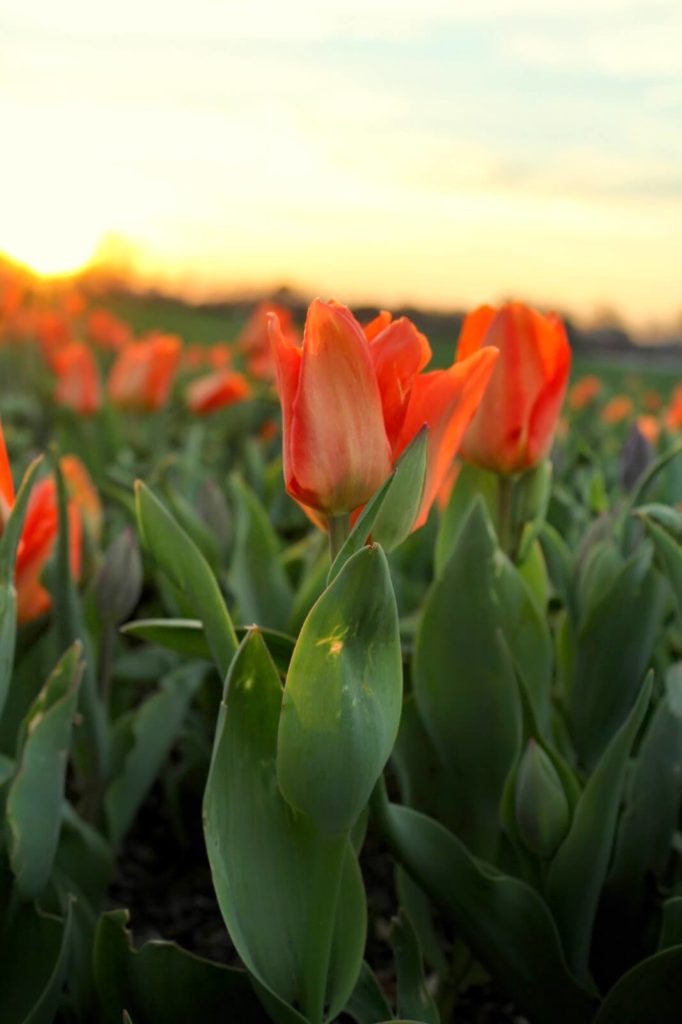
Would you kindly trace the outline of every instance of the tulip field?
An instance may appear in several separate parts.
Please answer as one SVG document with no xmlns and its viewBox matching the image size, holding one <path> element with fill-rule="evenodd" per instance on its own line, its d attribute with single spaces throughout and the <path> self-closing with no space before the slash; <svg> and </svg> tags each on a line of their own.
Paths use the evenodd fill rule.
<svg viewBox="0 0 682 1024">
<path fill-rule="evenodd" d="M 226 319 L 222 336 L 204 337 L 200 312 L 183 307 L 174 329 L 138 303 L 143 320 L 125 316 L 118 302 L 73 283 L 49 284 L 3 271 L 0 289 L 0 1024 L 511 1024 L 681 1024 L 682 1006 L 682 389 L 679 374 L 578 369 L 562 319 L 516 302 L 474 309 L 438 344 L 405 316 L 357 317 L 340 302 L 315 299 L 303 318 L 272 302 Z"/>
</svg>

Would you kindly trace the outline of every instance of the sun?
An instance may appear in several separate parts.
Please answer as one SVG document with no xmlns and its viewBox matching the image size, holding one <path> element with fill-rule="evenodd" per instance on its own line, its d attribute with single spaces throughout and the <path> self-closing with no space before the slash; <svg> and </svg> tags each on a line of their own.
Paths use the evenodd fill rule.
<svg viewBox="0 0 682 1024">
<path fill-rule="evenodd" d="M 20 263 L 41 276 L 49 277 L 74 274 L 83 269 L 90 263 L 97 248 L 98 238 L 87 223 L 79 223 L 73 216 L 63 215 L 53 209 L 48 219 L 29 222 L 23 220 L 19 223 L 0 223 L 0 250 L 14 261 Z"/>
</svg>

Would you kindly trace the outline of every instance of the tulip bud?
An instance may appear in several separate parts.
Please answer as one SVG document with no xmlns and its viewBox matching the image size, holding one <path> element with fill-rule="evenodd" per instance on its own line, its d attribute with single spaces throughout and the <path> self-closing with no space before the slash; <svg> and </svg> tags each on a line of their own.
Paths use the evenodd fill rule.
<svg viewBox="0 0 682 1024">
<path fill-rule="evenodd" d="M 457 351 L 458 362 L 485 347 L 496 346 L 500 354 L 489 385 L 465 435 L 461 451 L 464 460 L 503 475 L 513 475 L 537 465 L 549 454 L 567 385 L 571 359 L 571 351 L 562 322 L 552 314 L 545 316 L 515 301 L 496 310 L 483 306 L 465 319 Z"/>
<path fill-rule="evenodd" d="M 126 527 L 114 540 L 107 551 L 104 563 L 98 575 L 95 586 L 95 593 L 98 609 L 102 618 L 118 623 L 127 618 L 133 611 L 139 599 L 142 587 L 142 565 L 139 549 L 133 531 Z"/>
<path fill-rule="evenodd" d="M 531 852 L 545 859 L 551 858 L 558 848 L 566 834 L 570 824 L 570 811 L 566 795 L 559 777 L 549 757 L 536 741 L 531 738 L 517 770 L 515 807 L 518 829 L 525 844 Z"/>
</svg>

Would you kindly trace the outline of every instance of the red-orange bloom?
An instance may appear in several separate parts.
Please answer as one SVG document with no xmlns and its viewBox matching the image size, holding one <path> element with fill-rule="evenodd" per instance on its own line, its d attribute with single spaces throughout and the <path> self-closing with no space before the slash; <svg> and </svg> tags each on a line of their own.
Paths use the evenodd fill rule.
<svg viewBox="0 0 682 1024">
<path fill-rule="evenodd" d="M 297 337 L 291 312 L 287 308 L 272 302 L 263 302 L 256 307 L 236 341 L 237 348 L 244 353 L 249 373 L 258 380 L 271 381 L 275 380 L 276 374 L 268 329 L 269 318 L 274 315 L 278 320 L 283 335 L 293 344 Z"/>
<path fill-rule="evenodd" d="M 602 384 L 599 378 L 593 375 L 585 375 L 578 380 L 571 388 L 568 395 L 568 404 L 571 409 L 578 410 L 583 408 L 595 400 L 602 390 Z"/>
<path fill-rule="evenodd" d="M 682 429 L 682 385 L 678 385 L 675 389 L 672 396 L 671 401 L 666 412 L 666 426 L 671 430 L 676 431 Z"/>
<path fill-rule="evenodd" d="M 489 386 L 465 435 L 461 450 L 462 459 L 502 474 L 515 474 L 535 466 L 547 456 L 551 447 L 567 385 L 571 359 L 571 350 L 561 321 L 553 314 L 546 316 L 516 301 L 503 306 L 498 310 L 484 305 L 465 318 L 457 351 L 458 362 L 491 345 L 500 350 L 500 356 Z"/>
<path fill-rule="evenodd" d="M 98 308 L 91 311 L 87 320 L 86 332 L 90 341 L 101 349 L 116 351 L 131 341 L 132 335 L 130 327 L 122 320 L 104 308 Z"/>
<path fill-rule="evenodd" d="M 208 414 L 222 408 L 245 399 L 250 394 L 250 386 L 243 375 L 229 370 L 218 370 L 192 381 L 187 387 L 186 398 L 188 408 L 194 413 L 200 415 Z"/>
<path fill-rule="evenodd" d="M 309 309 L 301 348 L 286 339 L 275 316 L 270 321 L 283 417 L 284 474 L 288 492 L 304 506 L 331 515 L 352 512 L 364 504 L 385 480 L 397 459 L 424 424 L 429 427 L 427 470 L 422 506 L 414 528 L 424 522 L 438 490 L 451 465 L 464 432 L 483 394 L 498 353 L 490 348 L 444 370 L 421 374 L 432 353 L 426 339 L 407 318 L 384 322 L 370 342 L 350 311 L 337 303 L 314 300 Z"/>
<path fill-rule="evenodd" d="M 57 492 L 54 477 L 42 478 L 32 489 L 18 549 L 15 570 L 15 585 L 17 592 L 17 619 L 20 624 L 33 620 L 49 610 L 51 603 L 51 596 L 40 580 L 46 565 L 52 555 L 58 531 L 58 515 Z M 15 500 L 14 488 L 1 425 L 0 426 L 0 533 L 4 527 Z M 73 499 L 68 502 L 67 508 L 70 530 L 70 565 L 73 576 L 77 579 L 80 573 L 81 551 L 81 519 L 77 502 Z"/>
<path fill-rule="evenodd" d="M 658 441 L 660 433 L 660 424 L 656 416 L 649 414 L 642 414 L 637 419 L 637 426 L 641 434 L 651 444 L 655 446 Z"/>
<path fill-rule="evenodd" d="M 609 425 L 614 425 L 619 423 L 631 416 L 634 410 L 633 401 L 626 395 L 620 394 L 613 397 L 604 407 L 602 411 L 602 420 Z"/>
<path fill-rule="evenodd" d="M 161 408 L 167 401 L 181 355 L 181 342 L 177 337 L 160 333 L 153 333 L 145 339 L 125 346 L 119 354 L 110 372 L 108 383 L 108 393 L 113 403 L 122 408 L 152 411 Z"/>
<path fill-rule="evenodd" d="M 92 352 L 86 345 L 80 342 L 72 342 L 56 352 L 53 359 L 53 369 L 57 379 L 54 394 L 57 403 L 66 406 L 83 415 L 94 414 L 101 406 L 101 393 L 99 377 L 96 362 Z"/>
</svg>

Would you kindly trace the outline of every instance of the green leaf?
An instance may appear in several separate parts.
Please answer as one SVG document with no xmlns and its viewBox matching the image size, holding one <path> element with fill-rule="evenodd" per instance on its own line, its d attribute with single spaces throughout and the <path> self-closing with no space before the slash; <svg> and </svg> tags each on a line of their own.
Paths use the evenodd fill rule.
<svg viewBox="0 0 682 1024">
<path fill-rule="evenodd" d="M 76 756 L 81 760 L 83 772 L 94 789 L 106 775 L 108 767 L 108 734 L 105 708 L 99 694 L 96 675 L 96 659 L 91 639 L 86 629 L 81 600 L 71 573 L 71 546 L 67 488 L 58 459 L 52 455 L 53 471 L 56 479 L 59 517 L 59 526 L 51 584 L 58 649 L 61 653 L 76 641 L 81 643 L 84 662 L 82 684 L 80 688 L 79 705 L 83 718 L 76 741 Z"/>
<path fill-rule="evenodd" d="M 494 859 L 499 839 L 499 805 L 506 778 L 520 744 L 521 716 L 515 675 L 507 646 L 500 639 L 503 623 L 502 609 L 494 596 L 501 558 L 483 503 L 479 498 L 459 532 L 455 550 L 427 598 L 415 645 L 413 686 L 419 714 L 448 773 L 449 795 L 454 817 L 452 827 L 476 855 Z"/>
<path fill-rule="evenodd" d="M 573 605 L 572 574 L 572 555 L 569 546 L 554 527 L 546 522 L 539 533 L 539 540 L 547 566 L 550 578 L 555 589 L 565 606 L 572 609 Z"/>
<path fill-rule="evenodd" d="M 213 657 L 221 677 L 225 677 L 237 648 L 236 634 L 223 597 L 215 577 L 201 552 L 145 484 L 141 481 L 136 481 L 136 508 L 139 527 L 144 545 L 165 574 L 195 608 L 202 622 Z"/>
<path fill-rule="evenodd" d="M 659 951 L 675 946 L 682 946 L 682 896 L 668 898 L 663 904 L 661 928 L 658 947 Z"/>
<path fill-rule="evenodd" d="M 641 687 L 638 698 L 627 719 L 615 735 L 588 781 L 575 809 L 571 826 L 550 867 L 547 882 L 547 898 L 562 936 L 569 964 L 580 978 L 586 977 L 592 930 L 600 894 L 611 856 L 629 754 L 647 709 L 651 694 L 652 683 L 650 676 Z"/>
<path fill-rule="evenodd" d="M 330 585 L 348 560 L 364 546 L 370 537 L 389 553 L 402 543 L 412 530 L 420 508 L 426 475 L 428 435 L 427 427 L 423 427 L 416 435 L 400 457 L 393 472 L 378 491 L 372 497 L 359 517 L 330 568 L 328 579 Z"/>
<path fill-rule="evenodd" d="M 536 1024 L 583 1024 L 591 1019 L 594 1003 L 593 996 L 579 986 L 567 967 L 556 928 L 546 904 L 536 892 L 524 882 L 500 873 L 490 865 L 473 857 L 464 844 L 442 826 L 416 811 L 390 803 L 379 792 L 373 804 L 383 831 L 396 857 L 434 901 L 449 911 L 462 938 L 503 989 Z"/>
<path fill-rule="evenodd" d="M 279 793 L 276 777 L 276 748 L 283 687 L 259 632 L 253 629 L 242 642 L 226 683 L 226 694 L 216 732 L 213 757 L 204 800 L 204 830 L 215 890 L 230 936 L 244 964 L 261 987 L 260 994 L 273 1018 L 282 1024 L 299 1024 L 306 1019 L 294 1008 L 304 998 L 304 979 L 310 944 L 309 935 L 318 910 L 313 894 L 313 879 L 328 850 L 329 840 L 322 839 L 310 819 L 294 812 Z M 365 936 L 366 912 L 362 882 L 352 844 L 345 838 L 336 918 L 326 988 L 330 1020 L 341 1011 L 350 995 L 360 969 Z"/>
<path fill-rule="evenodd" d="M 65 777 L 73 723 L 83 669 L 80 645 L 76 642 L 64 655 L 31 707 L 23 725 L 23 740 L 17 763 L 16 772 L 8 791 L 6 814 L 9 858 L 19 891 L 25 899 L 34 898 L 42 892 L 48 881 L 58 842 L 61 824 Z"/>
<path fill-rule="evenodd" d="M 42 457 L 33 462 L 25 474 L 14 505 L 0 535 L 0 717 L 3 710 L 7 696 L 13 669 L 17 624 L 16 619 L 16 593 L 14 581 L 16 554 L 23 527 L 30 494 L 42 461 Z"/>
<path fill-rule="evenodd" d="M 292 590 L 282 564 L 280 543 L 266 512 L 256 495 L 236 474 L 229 483 L 235 510 L 235 536 L 230 574 L 230 583 L 238 602 L 241 622 L 283 630 L 288 625 L 293 599 Z"/>
<path fill-rule="evenodd" d="M 95 973 L 98 992 L 108 1020 L 113 1024 L 119 1024 L 124 1010 L 132 1014 L 136 1024 L 186 1024 L 190 1021 L 205 1022 L 220 1021 L 224 1024 L 267 1024 L 268 1019 L 251 987 L 247 974 L 242 970 L 226 967 L 191 954 L 172 942 L 158 941 L 147 942 L 138 951 L 133 948 L 130 934 L 124 929 L 129 915 L 123 909 L 104 913 L 98 923 L 94 952 Z"/>
<path fill-rule="evenodd" d="M 383 991 L 375 975 L 367 963 L 363 962 L 358 980 L 349 1000 L 344 1009 L 344 1013 L 352 1018 L 358 1024 L 375 1024 L 376 1021 L 384 1018 L 389 1019 L 391 1015 L 391 1010 Z"/>
<path fill-rule="evenodd" d="M 311 816 L 324 832 L 335 833 L 348 832 L 366 805 L 373 788 L 393 748 L 399 725 L 402 695 L 402 668 L 397 610 L 385 554 L 378 546 L 364 547 L 349 560 L 311 610 L 299 636 L 288 672 L 278 736 L 277 772 L 281 791 L 291 805 Z"/>
<path fill-rule="evenodd" d="M 407 916 L 402 911 L 392 923 L 391 937 L 396 967 L 398 988 L 397 1011 L 399 1015 L 422 1021 L 426 1024 L 440 1024 L 440 1016 L 435 1003 L 426 986 L 423 973 L 422 954 L 417 936 Z"/>
<path fill-rule="evenodd" d="M 62 998 L 62 992 L 68 966 L 71 946 L 72 918 L 71 904 L 69 900 L 64 919 L 43 913 L 29 903 L 17 905 L 11 917 L 3 913 L 7 928 L 0 930 L 0 1006 L 3 1024 L 53 1024 Z"/>
<path fill-rule="evenodd" d="M 211 654 L 201 621 L 192 619 L 147 619 L 133 621 L 125 624 L 120 630 L 124 635 L 131 635 L 166 648 L 188 657 L 210 660 Z M 286 633 L 271 629 L 261 628 L 260 631 L 274 661 L 281 672 L 286 673 L 295 645 L 295 639 Z M 237 627 L 236 634 L 240 642 L 248 632 L 249 627 Z"/>
<path fill-rule="evenodd" d="M 498 486 L 495 474 L 463 462 L 458 471 L 456 480 L 447 506 L 441 518 L 435 552 L 435 562 L 436 572 L 439 576 L 445 568 L 457 544 L 460 531 L 468 518 L 474 503 L 478 500 L 483 500 L 490 519 L 496 515 Z"/>
<path fill-rule="evenodd" d="M 177 669 L 161 681 L 160 689 L 127 715 L 116 727 L 124 735 L 119 738 L 127 751 L 123 764 L 107 789 L 104 804 L 109 835 L 114 846 L 119 845 L 161 769 L 181 728 L 191 701 L 201 681 L 203 668 L 201 664 L 192 663 Z"/>
<path fill-rule="evenodd" d="M 671 537 L 669 533 L 655 522 L 650 516 L 642 515 L 642 519 L 653 543 L 659 560 L 672 589 L 679 617 L 682 617 L 682 546 Z"/>
<path fill-rule="evenodd" d="M 594 1020 L 594 1024 L 659 1024 L 678 1024 L 682 1018 L 682 986 L 679 981 L 682 974 L 682 945 L 678 945 L 657 953 L 641 962 L 622 977 L 618 981 L 606 996 Z"/>
<path fill-rule="evenodd" d="M 608 579 L 599 583 L 600 595 L 577 631 L 572 680 L 569 697 L 569 717 L 571 734 L 581 762 L 588 769 L 592 769 L 615 733 L 627 717 L 635 701 L 643 677 L 648 667 L 660 624 L 664 597 L 662 584 L 650 568 L 650 552 L 643 550 L 628 561 L 616 572 L 609 572 Z"/>
<path fill-rule="evenodd" d="M 624 811 L 620 822 L 610 879 L 632 892 L 648 872 L 660 879 L 668 862 L 682 798 L 682 662 L 669 668 L 666 683 L 666 691 L 655 710 L 639 749 L 628 783 Z"/>
</svg>

